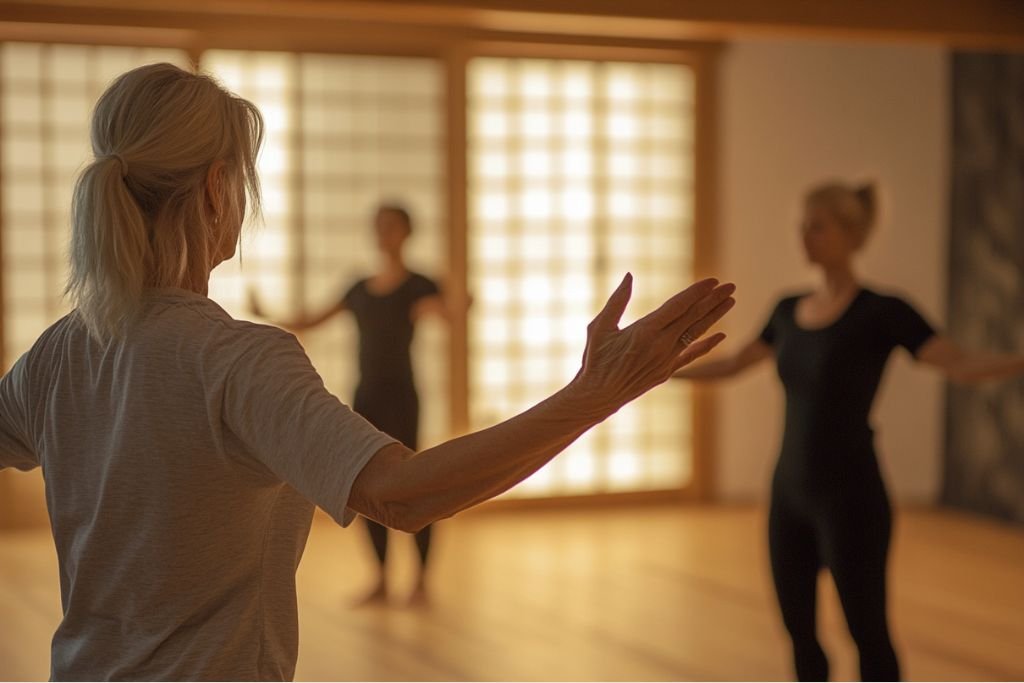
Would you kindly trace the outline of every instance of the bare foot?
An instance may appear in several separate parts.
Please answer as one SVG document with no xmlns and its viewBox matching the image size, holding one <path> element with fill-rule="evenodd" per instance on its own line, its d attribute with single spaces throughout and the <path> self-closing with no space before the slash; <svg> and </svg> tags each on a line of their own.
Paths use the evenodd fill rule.
<svg viewBox="0 0 1024 683">
<path fill-rule="evenodd" d="M 379 581 L 369 593 L 355 601 L 352 606 L 357 607 L 386 604 L 388 595 L 387 587 L 385 581 Z"/>
</svg>

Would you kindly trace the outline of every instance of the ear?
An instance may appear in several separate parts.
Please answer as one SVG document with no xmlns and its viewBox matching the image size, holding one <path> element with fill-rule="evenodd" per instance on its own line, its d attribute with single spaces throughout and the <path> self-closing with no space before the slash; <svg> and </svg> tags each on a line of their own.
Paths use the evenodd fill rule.
<svg viewBox="0 0 1024 683">
<path fill-rule="evenodd" d="M 225 164 L 223 160 L 216 160 L 211 165 L 207 174 L 205 186 L 207 203 L 210 208 L 212 215 L 216 217 L 222 217 L 226 209 L 226 177 Z"/>
</svg>

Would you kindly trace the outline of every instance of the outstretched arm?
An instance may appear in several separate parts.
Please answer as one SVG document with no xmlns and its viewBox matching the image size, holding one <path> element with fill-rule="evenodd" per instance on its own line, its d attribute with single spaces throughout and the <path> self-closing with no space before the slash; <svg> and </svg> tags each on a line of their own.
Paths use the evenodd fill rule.
<svg viewBox="0 0 1024 683">
<path fill-rule="evenodd" d="M 961 384 L 972 384 L 992 380 L 1007 379 L 1024 375 L 1024 355 L 971 351 L 965 350 L 945 336 L 935 335 L 921 347 L 916 356 L 917 360 L 942 371 L 951 381 Z"/>
<path fill-rule="evenodd" d="M 413 531 L 499 494 L 528 477 L 592 427 L 616 412 L 619 408 L 671 377 L 673 373 L 711 350 L 725 338 L 720 333 L 687 346 L 679 339 L 685 333 L 693 340 L 701 336 L 733 306 L 733 286 L 705 280 L 676 295 L 653 312 L 622 330 L 617 327 L 630 296 L 632 281 L 628 275 L 589 327 L 582 369 L 565 388 L 520 415 L 485 430 L 455 439 L 416 454 L 400 445 L 384 446 L 364 467 L 353 485 L 348 505 L 353 510 L 397 529 Z"/>
<path fill-rule="evenodd" d="M 419 299 L 413 307 L 412 316 L 414 321 L 418 321 L 428 316 L 436 316 L 447 322 L 451 322 L 453 313 L 442 295 L 436 294 Z"/>
<path fill-rule="evenodd" d="M 756 339 L 736 352 L 719 359 L 702 363 L 687 367 L 674 374 L 673 378 L 700 381 L 708 381 L 729 378 L 735 376 L 772 356 L 772 348 L 760 339 Z"/>
<path fill-rule="evenodd" d="M 298 332 L 313 328 L 318 326 L 335 315 L 345 311 L 347 307 L 345 301 L 341 300 L 332 306 L 313 316 L 303 317 L 290 320 L 272 321 L 273 324 L 293 332 Z M 263 318 L 267 318 L 255 292 L 251 288 L 248 292 L 249 309 L 253 314 Z"/>
<path fill-rule="evenodd" d="M 414 304 L 412 311 L 412 319 L 416 322 L 428 316 L 436 316 L 450 324 L 456 316 L 467 311 L 472 304 L 472 296 L 464 292 L 460 295 L 452 294 L 449 289 L 445 288 L 438 293 L 423 297 Z"/>
</svg>

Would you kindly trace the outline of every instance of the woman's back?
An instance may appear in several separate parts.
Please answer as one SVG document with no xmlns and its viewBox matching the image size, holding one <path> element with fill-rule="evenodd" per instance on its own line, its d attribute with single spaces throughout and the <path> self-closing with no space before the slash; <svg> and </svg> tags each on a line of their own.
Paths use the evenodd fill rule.
<svg viewBox="0 0 1024 683">
<path fill-rule="evenodd" d="M 64 618 L 53 640 L 53 677 L 85 679 L 289 679 L 298 653 L 294 575 L 308 532 L 315 500 L 344 522 L 347 491 L 363 462 L 391 440 L 369 428 L 326 392 L 294 338 L 278 330 L 234 320 L 206 297 L 176 289 L 151 292 L 123 340 L 101 346 L 74 315 L 63 318 L 46 332 L 5 382 L 3 397 L 18 396 L 25 438 L 44 470 L 47 500 L 59 559 Z M 302 411 L 306 436 L 297 433 L 296 411 Z"/>
</svg>

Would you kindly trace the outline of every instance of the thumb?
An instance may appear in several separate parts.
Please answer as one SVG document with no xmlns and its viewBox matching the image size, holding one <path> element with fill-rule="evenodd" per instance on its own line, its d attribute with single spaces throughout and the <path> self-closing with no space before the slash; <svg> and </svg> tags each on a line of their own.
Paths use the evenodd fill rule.
<svg viewBox="0 0 1024 683">
<path fill-rule="evenodd" d="M 616 329 L 630 299 L 633 279 L 632 274 L 627 272 L 620 284 L 611 295 L 600 312 L 593 320 L 592 327 L 597 330 Z"/>
</svg>

